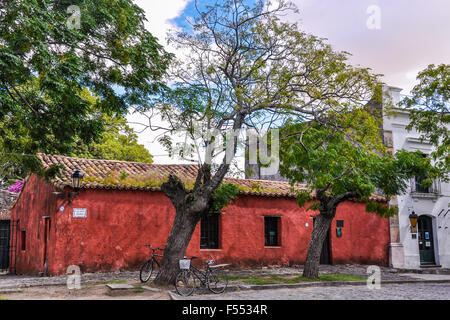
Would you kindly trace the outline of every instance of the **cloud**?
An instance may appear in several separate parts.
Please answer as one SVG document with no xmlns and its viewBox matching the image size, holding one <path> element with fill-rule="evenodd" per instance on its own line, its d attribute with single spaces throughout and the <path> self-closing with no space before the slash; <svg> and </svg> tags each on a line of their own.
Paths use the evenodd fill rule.
<svg viewBox="0 0 450 320">
<path fill-rule="evenodd" d="M 383 79 L 387 84 L 403 88 L 403 93 L 408 93 L 414 84 L 415 76 L 411 78 L 411 72 L 421 70 L 431 63 L 437 64 L 450 62 L 450 43 L 449 39 L 450 23 L 450 1 L 445 0 L 308 0 L 293 0 L 300 10 L 298 15 L 291 14 L 288 19 L 299 23 L 299 27 L 306 31 L 325 38 L 338 50 L 349 51 L 352 55 L 350 63 L 372 68 L 374 72 L 384 74 Z M 380 29 L 367 29 L 367 21 L 371 15 L 366 10 L 371 6 L 378 6 L 380 10 Z"/>
<path fill-rule="evenodd" d="M 177 27 L 173 20 L 181 15 L 188 4 L 192 0 L 168 0 L 164 1 L 158 0 L 159 1 L 151 0 L 135 0 L 134 2 L 145 11 L 147 20 L 146 27 L 151 33 L 159 39 L 161 44 L 166 45 L 166 39 L 167 33 L 172 29 L 176 29 Z"/>
</svg>

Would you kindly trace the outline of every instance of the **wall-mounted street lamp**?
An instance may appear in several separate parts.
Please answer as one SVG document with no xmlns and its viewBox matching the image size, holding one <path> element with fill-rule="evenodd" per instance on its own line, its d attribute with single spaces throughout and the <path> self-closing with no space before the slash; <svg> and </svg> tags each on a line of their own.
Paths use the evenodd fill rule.
<svg viewBox="0 0 450 320">
<path fill-rule="evenodd" d="M 411 233 L 417 233 L 416 227 L 418 218 L 417 214 L 413 211 L 412 212 L 409 216 L 410 224 L 411 224 L 410 229 L 411 229 Z"/>
<path fill-rule="evenodd" d="M 71 176 L 71 182 L 74 192 L 69 192 L 68 199 L 68 203 L 69 205 L 73 202 L 72 201 L 78 193 L 80 189 L 82 184 L 83 174 L 77 169 L 76 169 Z"/>
</svg>

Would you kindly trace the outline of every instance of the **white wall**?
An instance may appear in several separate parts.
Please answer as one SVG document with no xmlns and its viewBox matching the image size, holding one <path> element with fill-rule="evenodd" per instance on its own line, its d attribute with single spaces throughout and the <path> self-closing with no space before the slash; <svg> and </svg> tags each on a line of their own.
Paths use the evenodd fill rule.
<svg viewBox="0 0 450 320">
<path fill-rule="evenodd" d="M 413 239 L 410 230 L 409 215 L 413 209 L 417 215 L 427 215 L 433 218 L 433 229 L 436 264 L 446 268 L 450 268 L 450 184 L 440 182 L 440 194 L 436 195 L 411 193 L 411 189 L 408 190 L 406 194 L 398 196 L 397 200 L 393 200 L 392 204 L 398 204 L 399 210 L 399 221 L 400 241 L 403 245 L 405 266 L 397 266 L 395 267 L 416 268 L 420 268 L 420 259 L 419 254 L 418 239 Z M 432 145 L 425 142 L 420 142 L 419 137 L 422 135 L 416 131 L 407 132 L 406 128 L 410 120 L 407 112 L 397 109 L 395 115 L 389 117 L 385 115 L 383 120 L 383 129 L 386 131 L 392 131 L 393 147 L 394 152 L 403 149 L 410 151 L 419 150 L 428 155 L 433 149 Z M 388 87 L 394 103 L 398 102 L 400 98 L 399 94 L 401 89 Z"/>
</svg>

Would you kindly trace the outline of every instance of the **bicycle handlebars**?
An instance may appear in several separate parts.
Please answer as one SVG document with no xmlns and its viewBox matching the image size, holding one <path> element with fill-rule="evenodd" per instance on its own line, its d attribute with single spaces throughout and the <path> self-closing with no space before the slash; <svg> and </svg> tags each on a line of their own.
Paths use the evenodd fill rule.
<svg viewBox="0 0 450 320">
<path fill-rule="evenodd" d="M 211 259 L 212 260 L 207 260 L 204 262 L 208 265 L 211 265 L 215 263 L 215 261 Z M 192 256 L 190 259 L 190 260 L 198 259 L 200 257 Z M 188 258 L 185 256 L 184 255 L 184 259 L 188 259 L 190 258 Z"/>
</svg>

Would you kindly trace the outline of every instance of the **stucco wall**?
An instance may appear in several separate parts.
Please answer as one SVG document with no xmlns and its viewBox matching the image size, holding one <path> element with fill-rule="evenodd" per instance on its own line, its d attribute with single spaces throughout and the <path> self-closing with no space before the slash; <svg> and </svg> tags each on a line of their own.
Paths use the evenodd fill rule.
<svg viewBox="0 0 450 320">
<path fill-rule="evenodd" d="M 11 211 L 11 221 L 18 221 L 17 227 L 11 233 L 11 245 L 15 247 L 14 253 L 11 258 L 10 269 L 19 274 L 38 274 L 44 271 L 44 238 L 45 220 L 43 217 L 49 216 L 52 221 L 57 209 L 57 203 L 58 195 L 54 193 L 54 187 L 44 182 L 44 179 L 39 179 L 33 174 L 26 182 L 20 197 Z M 48 239 L 48 264 L 51 265 L 53 261 L 53 251 L 55 243 L 55 228 L 50 227 L 50 233 Z M 22 230 L 26 232 L 25 241 L 25 251 L 22 250 L 21 235 Z"/>
<path fill-rule="evenodd" d="M 205 257 L 211 256 L 224 262 L 238 263 L 242 265 L 282 265 L 303 264 L 305 261 L 310 238 L 313 226 L 313 217 L 316 213 L 298 207 L 295 199 L 284 198 L 242 197 L 229 206 L 221 217 L 222 232 L 221 249 L 217 250 L 200 250 L 200 231 L 196 230 L 189 248 L 192 255 L 199 255 Z M 338 207 L 336 218 L 331 225 L 331 234 L 332 262 L 336 264 L 345 263 L 366 263 L 387 264 L 389 237 L 389 220 L 365 212 L 365 204 L 352 202 L 345 202 Z M 281 247 L 264 247 L 264 216 L 281 216 Z M 344 226 L 341 238 L 336 237 L 336 220 L 344 220 Z"/>
<path fill-rule="evenodd" d="M 51 194 L 51 187 L 33 178 L 28 182 L 24 193 L 14 210 L 21 218 L 20 226 L 27 228 L 27 240 L 31 243 L 25 252 L 19 252 L 17 260 L 17 270 L 23 273 L 35 273 L 42 268 L 43 260 L 42 241 L 42 215 L 51 210 L 52 229 L 50 237 L 51 243 L 48 270 L 50 274 L 64 274 L 69 265 L 79 265 L 82 272 L 102 271 L 124 269 L 138 269 L 150 253 L 144 244 L 149 243 L 156 247 L 164 247 L 174 216 L 174 209 L 168 198 L 159 192 L 103 190 L 81 190 L 70 206 L 65 198 Z M 313 224 L 313 212 L 299 208 L 295 200 L 291 198 L 271 198 L 251 196 L 242 196 L 225 209 L 225 213 L 220 218 L 220 249 L 212 250 L 200 249 L 200 225 L 197 226 L 186 254 L 188 256 L 194 255 L 206 259 L 212 258 L 219 262 L 226 262 L 241 266 L 303 264 L 305 259 Z M 363 203 L 345 202 L 338 207 L 336 219 L 345 220 L 341 239 L 336 237 L 334 221 L 331 233 L 332 259 L 333 263 L 367 263 L 386 264 L 388 255 L 387 248 L 389 241 L 389 220 L 365 212 Z M 264 247 L 264 215 L 281 216 L 281 247 Z M 87 218 L 73 218 L 73 208 L 87 208 Z M 58 210 L 64 204 L 64 211 Z"/>
</svg>

